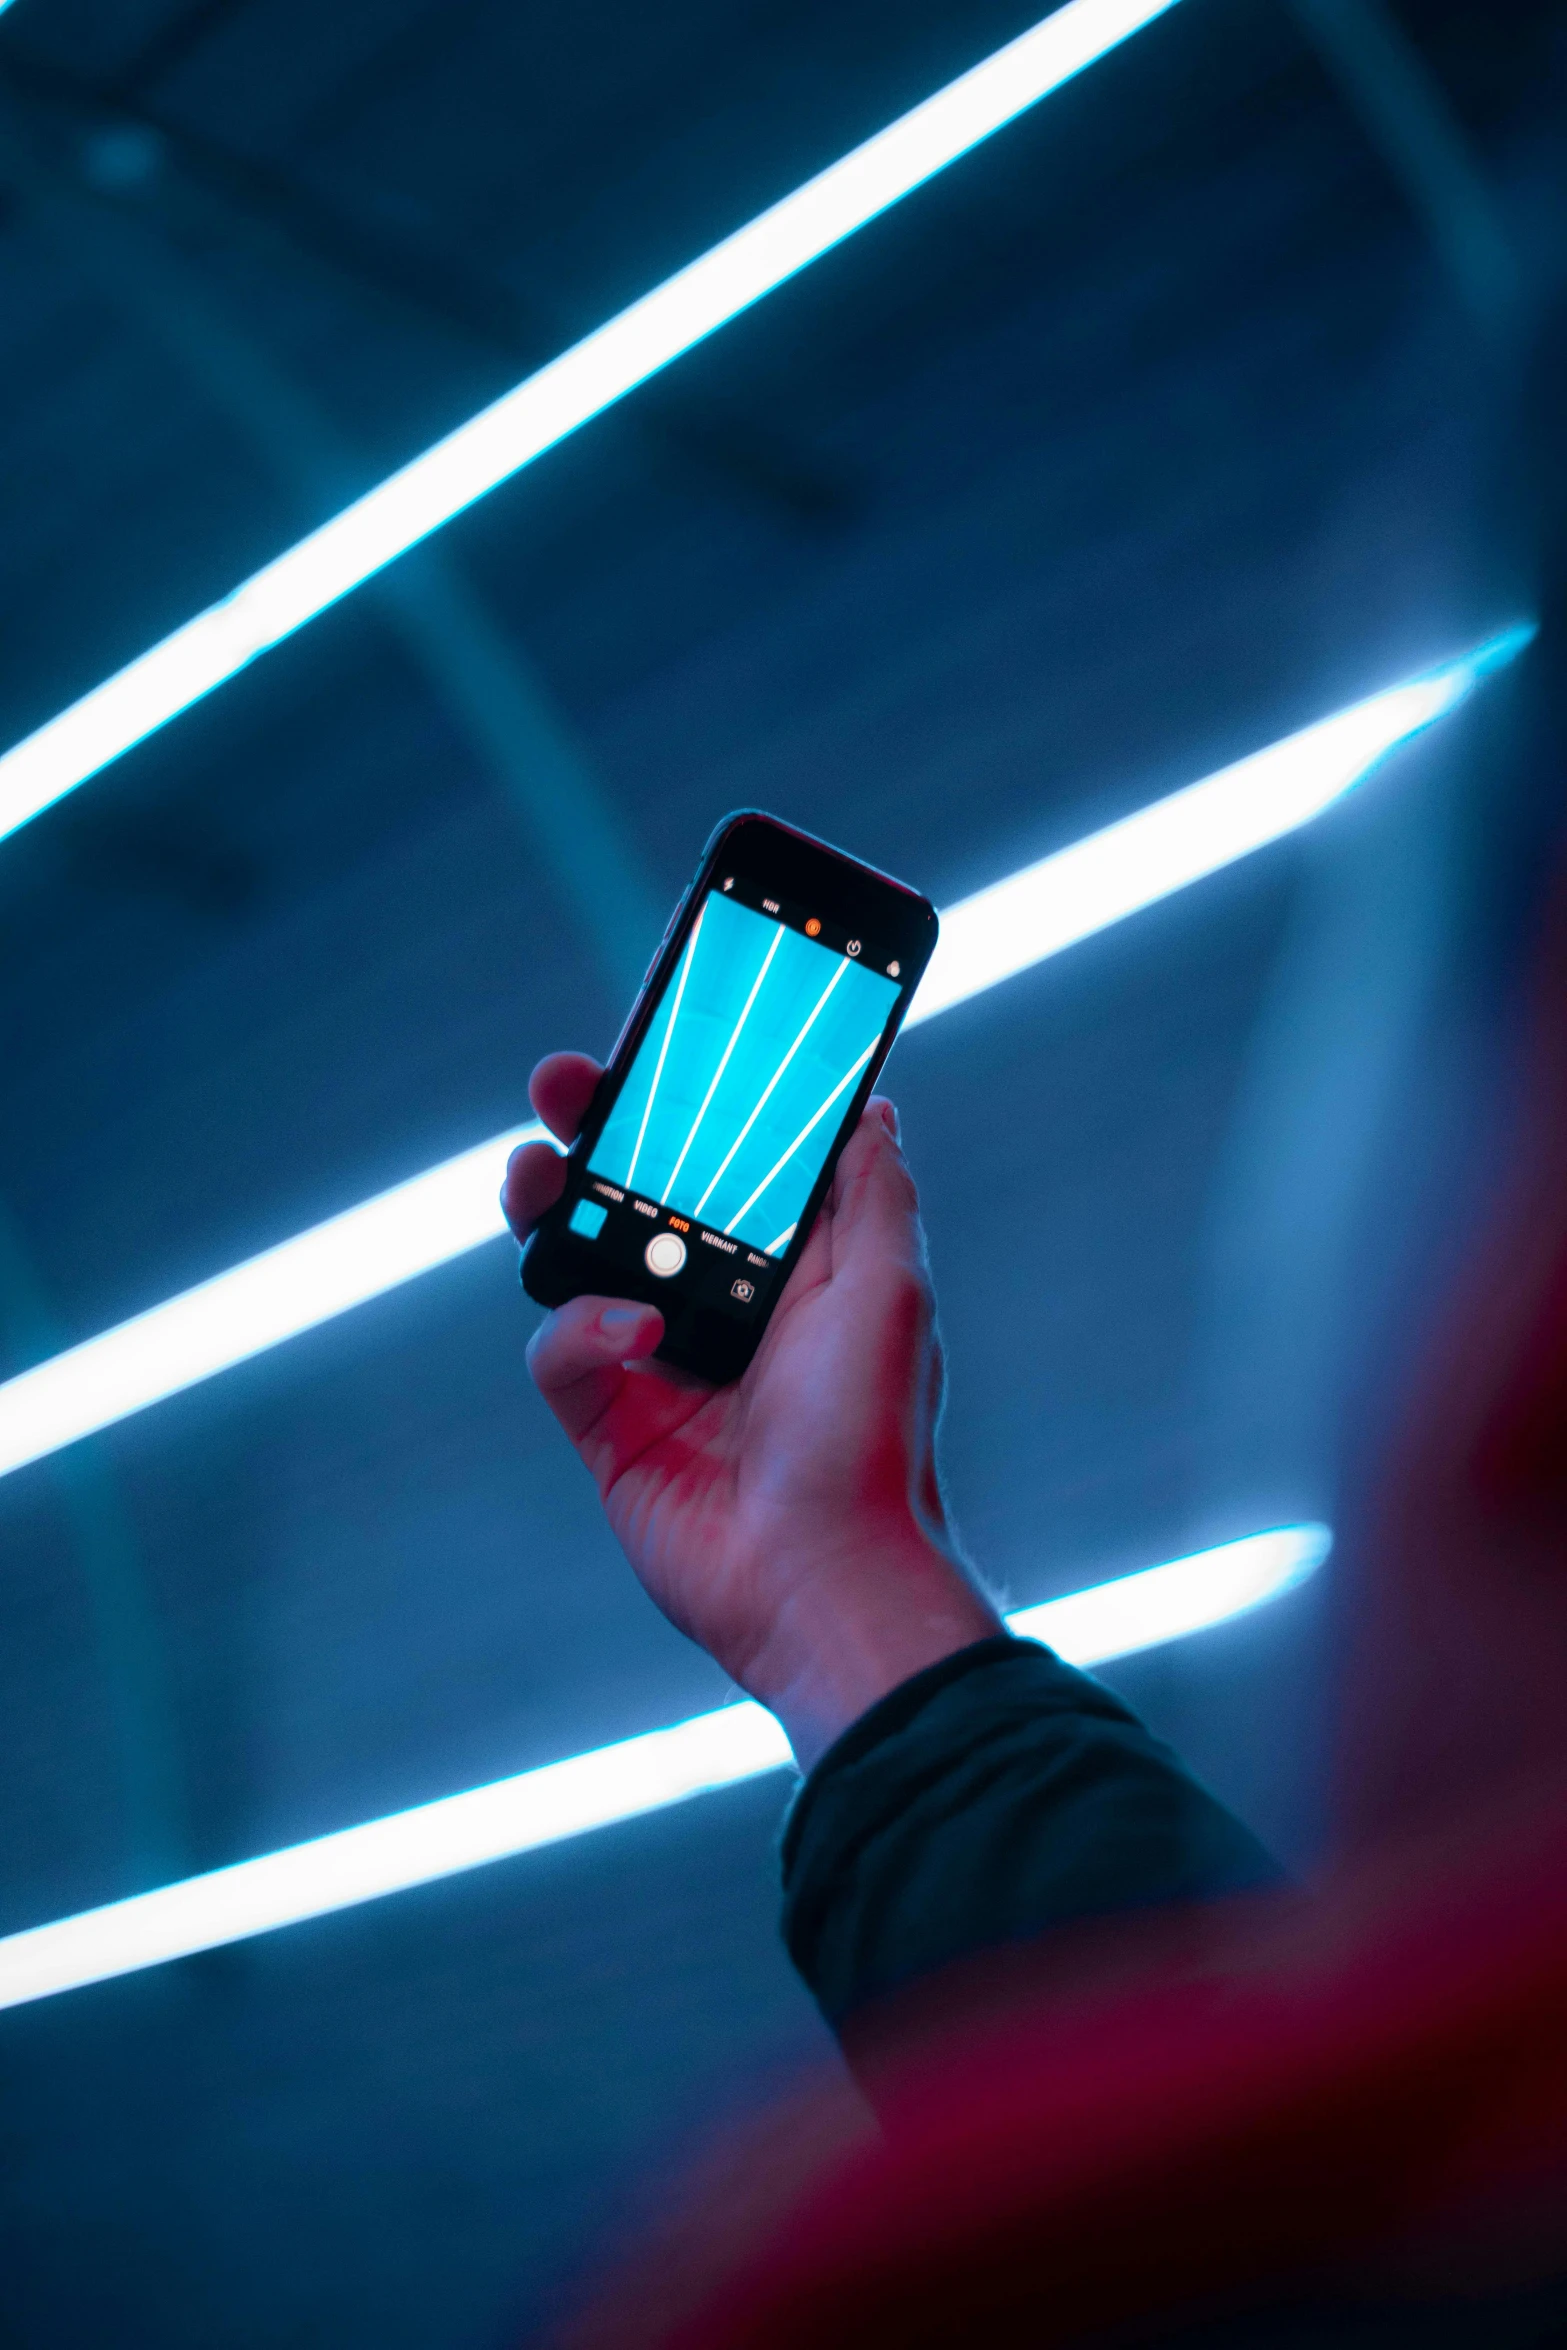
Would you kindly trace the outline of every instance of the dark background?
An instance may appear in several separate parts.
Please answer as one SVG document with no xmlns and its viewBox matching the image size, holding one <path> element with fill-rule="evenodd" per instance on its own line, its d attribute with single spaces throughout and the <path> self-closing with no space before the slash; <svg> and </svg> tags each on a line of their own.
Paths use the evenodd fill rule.
<svg viewBox="0 0 1567 2350">
<path fill-rule="evenodd" d="M 15 1369 L 517 1120 L 540 1051 L 606 1045 L 670 900 L 726 807 L 766 806 L 951 899 L 1518 616 L 1525 590 L 1494 496 L 1495 446 L 1523 321 L 1558 267 L 1561 7 L 1185 0 L 1180 7 L 0 849 L 0 1346 Z M 0 728 L 13 741 L 569 340 L 1032 20 L 1013 0 L 502 7 L 496 0 L 18 0 L 0 29 Z M 927 1026 L 889 1072 L 926 1202 L 952 1367 L 946 1467 L 971 1554 L 1018 1605 L 1298 1514 L 1334 1515 L 1361 1335 L 1444 1164 L 1468 1043 L 1453 954 L 1484 773 L 1470 716 L 1421 741 L 1312 829 Z M 0 2017 L 0 2338 L 21 2345 L 499 2345 L 539 2313 L 648 2175 L 829 2046 L 774 1937 L 778 1778 L 325 1921 Z M 526 1379 L 514 1251 L 498 1243 L 0 1485 L 0 1931 L 672 1721 L 722 1698 L 722 1678 L 642 1600 Z M 1110 1675 L 1287 1856 L 1316 1835 L 1331 1571 L 1302 1594 Z"/>
</svg>

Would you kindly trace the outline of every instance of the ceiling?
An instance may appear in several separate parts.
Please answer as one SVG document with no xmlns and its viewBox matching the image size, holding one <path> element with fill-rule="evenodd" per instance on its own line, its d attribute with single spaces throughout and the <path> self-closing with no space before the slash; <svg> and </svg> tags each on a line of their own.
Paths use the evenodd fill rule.
<svg viewBox="0 0 1567 2350">
<path fill-rule="evenodd" d="M 947 900 L 1515 617 L 1490 499 L 1500 348 L 1444 220 L 1284 0 L 1185 0 L 1148 31 L 802 275 L 0 849 L 0 1345 L 18 1368 L 521 1118 L 530 1063 L 560 1043 L 603 1049 L 666 909 L 720 812 L 760 803 Z M 1017 0 L 501 7 L 496 0 L 18 0 L 0 23 L 0 718 L 11 742 L 625 301 L 1032 20 Z M 1019 1604 L 1300 1513 L 1334 1514 L 1360 1335 L 1439 1163 L 1455 1038 L 1436 1013 L 1473 806 L 1460 720 L 1308 832 L 921 1029 L 890 1072 L 925 1199 L 952 1365 L 946 1469 L 971 1555 Z M 768 1781 L 572 1845 L 0 2018 L 0 2327 L 20 2345 L 498 2344 L 532 2321 L 668 2150 L 829 2047 L 775 1940 L 772 1848 L 783 1785 Z M 642 1600 L 523 1373 L 527 1305 L 499 1242 L 0 1485 L 0 1931 L 505 1774 L 717 1703 L 723 1679 Z M 1257 1617 L 1117 1670 L 1117 1682 L 1286 1853 L 1311 1849 L 1324 1707 L 1326 1581 Z M 1546 272 L 1566 54 L 1561 7 L 1400 0 L 1394 15 L 1523 274 Z M 508 734 L 441 632 L 455 611 L 492 649 L 528 718 Z"/>
</svg>

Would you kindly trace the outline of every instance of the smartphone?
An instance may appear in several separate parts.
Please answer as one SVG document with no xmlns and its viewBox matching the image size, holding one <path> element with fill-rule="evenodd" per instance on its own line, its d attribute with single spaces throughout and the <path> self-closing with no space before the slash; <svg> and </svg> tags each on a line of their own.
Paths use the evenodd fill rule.
<svg viewBox="0 0 1567 2350">
<path fill-rule="evenodd" d="M 568 1157 L 564 1195 L 531 1235 L 521 1266 L 526 1293 L 548 1307 L 588 1293 L 655 1303 L 666 1320 L 659 1356 L 719 1385 L 739 1377 L 754 1354 L 933 951 L 939 926 L 934 906 L 914 890 L 775 818 L 745 811 L 720 824 L 670 922 Z"/>
</svg>

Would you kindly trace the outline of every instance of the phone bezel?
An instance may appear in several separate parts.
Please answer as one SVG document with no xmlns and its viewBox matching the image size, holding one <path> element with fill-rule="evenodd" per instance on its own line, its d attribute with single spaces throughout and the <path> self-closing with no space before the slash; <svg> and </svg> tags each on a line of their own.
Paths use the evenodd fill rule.
<svg viewBox="0 0 1567 2350">
<path fill-rule="evenodd" d="M 557 1306 L 580 1294 L 602 1294 L 603 1266 L 592 1243 L 569 1231 L 569 1216 L 583 1193 L 593 1150 L 679 963 L 699 905 L 723 873 L 742 874 L 784 898 L 819 909 L 823 921 L 872 938 L 902 965 L 899 988 L 876 1050 L 847 1103 L 780 1269 L 772 1298 L 751 1320 L 742 1320 L 676 1296 L 652 1275 L 616 1267 L 616 1293 L 658 1306 L 666 1320 L 658 1356 L 719 1385 L 739 1376 L 755 1353 L 814 1223 L 841 1152 L 878 1079 L 936 943 L 939 919 L 931 902 L 896 879 L 761 811 L 744 810 L 726 817 L 710 837 L 694 876 L 677 905 L 624 1024 L 567 1159 L 567 1179 L 560 1201 L 541 1220 L 524 1253 L 521 1272 L 524 1288 L 540 1305 Z"/>
</svg>

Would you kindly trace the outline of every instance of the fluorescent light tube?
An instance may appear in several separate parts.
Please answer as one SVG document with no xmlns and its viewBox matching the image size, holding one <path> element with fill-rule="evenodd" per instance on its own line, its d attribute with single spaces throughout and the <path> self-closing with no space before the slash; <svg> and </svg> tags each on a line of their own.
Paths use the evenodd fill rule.
<svg viewBox="0 0 1567 2350">
<path fill-rule="evenodd" d="M 1517 628 L 1438 670 L 1360 702 L 1131 815 L 969 897 L 942 915 L 939 942 L 906 1025 L 915 1025 L 1283 836 L 1326 808 L 1395 747 L 1464 700 L 1482 674 L 1520 651 L 1533 631 Z"/>
<path fill-rule="evenodd" d="M 745 1700 L 664 1729 L 0 1939 L 0 2007 L 16 2005 L 260 1934 L 629 1819 L 782 1767 L 793 1759 L 782 1729 L 761 1705 Z M 1007 1619 L 1012 1630 L 1050 1645 L 1070 1662 L 1088 1666 L 1206 1628 L 1276 1597 L 1313 1573 L 1332 1547 L 1328 1528 L 1306 1524 L 1262 1533 L 1020 1612 Z"/>
<path fill-rule="evenodd" d="M 470 505 L 1174 5 L 1176 0 L 1073 0 L 813 178 L 514 388 L 0 758 L 0 838 L 19 828 Z"/>
<path fill-rule="evenodd" d="M 8 1472 L 203 1380 L 496 1237 L 505 1228 L 497 1197 L 509 1151 L 522 1141 L 547 1138 L 537 1122 L 492 1139 L 316 1226 L 0 1385 L 0 1475 Z"/>
<path fill-rule="evenodd" d="M 507 1156 L 520 1140 L 545 1139 L 543 1127 L 530 1124 L 496 1137 L 0 1384 L 0 1476 L 12 1471 L 240 1362 L 500 1235 L 505 1229 L 497 1199 Z M 965 899 L 942 915 L 941 941 L 909 1018 L 912 1027 L 1297 826 L 1349 787 L 1397 743 L 1452 708 L 1486 670 L 1515 653 L 1532 632 L 1520 627 L 1430 675 L 1373 697 Z"/>
<path fill-rule="evenodd" d="M 1323 1563 L 1331 1548 L 1331 1532 L 1318 1523 L 1268 1531 L 1166 1564 L 1147 1569 L 1007 1616 L 1008 1629 L 1020 1637 L 1042 1641 L 1071 1663 L 1089 1667 L 1181 1638 L 1243 1613 L 1303 1581 Z"/>
</svg>

